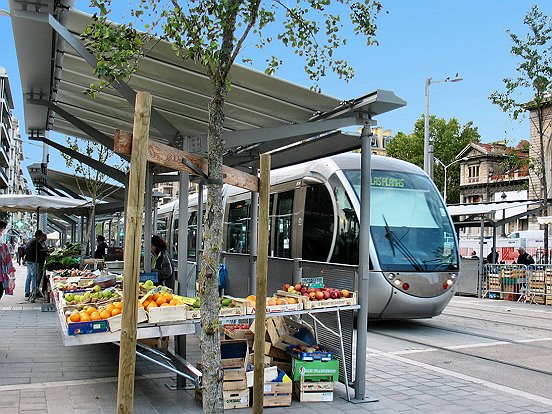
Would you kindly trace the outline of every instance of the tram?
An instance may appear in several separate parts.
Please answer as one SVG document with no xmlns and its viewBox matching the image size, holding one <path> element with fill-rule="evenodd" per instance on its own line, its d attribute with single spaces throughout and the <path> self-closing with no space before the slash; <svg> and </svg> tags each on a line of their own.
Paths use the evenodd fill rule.
<svg viewBox="0 0 552 414">
<path fill-rule="evenodd" d="M 394 319 L 427 318 L 439 315 L 454 295 L 460 262 L 456 235 L 451 218 L 435 185 L 418 166 L 389 157 L 372 156 L 371 225 L 369 295 L 369 317 L 376 319 Z M 361 170 L 361 156 L 357 153 L 346 153 L 271 171 L 269 256 L 356 265 L 359 261 Z M 251 193 L 245 190 L 225 185 L 223 195 L 225 205 L 224 218 L 224 248 L 225 252 L 248 253 L 250 248 L 250 215 Z M 158 212 L 158 233 L 167 239 L 174 257 L 176 250 L 178 219 L 178 201 L 163 205 Z M 194 193 L 189 200 L 189 231 L 188 240 L 189 260 L 194 260 L 196 234 L 198 222 L 197 212 L 198 196 Z"/>
</svg>

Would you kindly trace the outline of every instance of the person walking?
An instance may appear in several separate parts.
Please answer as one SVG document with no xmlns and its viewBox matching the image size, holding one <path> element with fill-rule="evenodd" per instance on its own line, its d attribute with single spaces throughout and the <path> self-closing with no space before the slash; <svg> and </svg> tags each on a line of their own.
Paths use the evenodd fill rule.
<svg viewBox="0 0 552 414">
<path fill-rule="evenodd" d="M 0 299 L 5 293 L 11 295 L 15 288 L 15 268 L 13 264 L 8 245 L 5 243 L 0 244 Z M 7 222 L 3 220 L 0 220 L 0 237 L 7 226 Z"/>
<path fill-rule="evenodd" d="M 499 263 L 499 254 L 493 246 L 491 249 L 491 251 L 487 256 L 486 258 L 488 263 L 492 264 L 496 264 Z"/>
<path fill-rule="evenodd" d="M 158 284 L 166 286 L 174 291 L 175 282 L 175 278 L 171 261 L 167 252 L 167 244 L 164 239 L 157 235 L 153 235 L 151 239 L 151 251 L 152 255 L 151 264 L 152 271 L 157 271 L 158 275 Z"/>
<path fill-rule="evenodd" d="M 21 241 L 17 249 L 17 257 L 18 265 L 22 265 L 22 261 L 24 265 L 25 264 L 24 260 L 25 252 L 25 243 L 22 241 Z"/>
<path fill-rule="evenodd" d="M 41 295 L 45 298 L 47 291 L 47 285 L 45 273 L 45 262 L 49 254 L 47 246 L 46 247 L 47 234 L 43 233 L 40 237 L 38 241 L 37 264 L 37 296 Z"/>
<path fill-rule="evenodd" d="M 27 274 L 25 282 L 25 297 L 31 297 L 31 292 L 35 293 L 36 290 L 38 258 L 39 241 L 43 233 L 40 229 L 35 232 L 34 238 L 30 240 L 26 247 L 25 260 L 27 267 Z"/>
</svg>

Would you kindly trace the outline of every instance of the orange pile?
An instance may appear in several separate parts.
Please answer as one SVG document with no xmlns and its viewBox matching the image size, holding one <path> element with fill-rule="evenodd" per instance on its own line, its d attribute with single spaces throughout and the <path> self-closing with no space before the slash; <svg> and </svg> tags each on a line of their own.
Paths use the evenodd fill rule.
<svg viewBox="0 0 552 414">
<path fill-rule="evenodd" d="M 182 305 L 181 301 L 173 297 L 172 293 L 164 292 L 159 293 L 155 293 L 146 297 L 140 305 L 140 301 L 137 305 L 143 307 L 146 311 L 154 307 L 158 307 L 175 306 Z"/>
<path fill-rule="evenodd" d="M 75 310 L 71 315 L 67 317 L 67 323 L 76 322 L 81 322 L 101 320 L 110 318 L 110 317 L 118 315 L 122 313 L 123 306 L 122 302 L 114 302 L 96 309 L 94 306 L 90 306 L 80 311 Z"/>
</svg>

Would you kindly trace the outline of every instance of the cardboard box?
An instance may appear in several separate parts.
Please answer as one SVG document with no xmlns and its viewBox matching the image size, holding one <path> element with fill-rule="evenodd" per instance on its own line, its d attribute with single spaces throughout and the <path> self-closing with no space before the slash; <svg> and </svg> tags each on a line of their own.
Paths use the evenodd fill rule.
<svg viewBox="0 0 552 414">
<path fill-rule="evenodd" d="M 98 321 L 77 322 L 73 322 L 68 324 L 67 330 L 69 335 L 74 335 L 89 334 L 101 332 L 108 332 L 108 324 L 107 320 L 96 320 Z"/>
<path fill-rule="evenodd" d="M 325 362 L 319 361 L 303 361 L 294 358 L 292 361 L 293 369 L 293 377 L 294 381 L 304 380 L 319 381 L 337 381 L 339 376 L 339 360 L 333 360 Z"/>
<path fill-rule="evenodd" d="M 272 381 L 278 377 L 278 368 L 274 366 L 268 366 L 270 367 L 265 367 L 264 374 L 264 383 L 268 383 Z M 247 371 L 246 374 L 246 380 L 247 386 L 248 388 L 253 387 L 254 381 L 254 371 Z"/>
<path fill-rule="evenodd" d="M 251 331 L 250 326 L 244 329 L 245 324 L 223 324 L 224 334 L 231 339 L 241 339 L 252 340 L 254 337 L 254 333 Z"/>
</svg>

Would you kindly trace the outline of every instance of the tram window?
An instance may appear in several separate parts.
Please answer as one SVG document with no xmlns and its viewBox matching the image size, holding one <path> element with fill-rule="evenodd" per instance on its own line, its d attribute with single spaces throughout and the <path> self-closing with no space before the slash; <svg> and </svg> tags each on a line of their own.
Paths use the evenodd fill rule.
<svg viewBox="0 0 552 414">
<path fill-rule="evenodd" d="M 324 184 L 316 184 L 318 185 L 309 186 L 306 190 L 303 226 L 302 256 L 305 260 L 326 261 L 331 247 L 334 228 L 334 215 L 332 201 L 329 192 Z"/>
<path fill-rule="evenodd" d="M 165 240 L 167 240 L 167 233 L 168 217 L 164 217 L 166 218 L 159 218 L 157 221 L 157 234 Z"/>
<path fill-rule="evenodd" d="M 334 174 L 330 179 L 337 205 L 337 213 L 338 217 L 337 224 L 337 234 L 336 241 L 331 261 L 335 263 L 352 264 L 359 264 L 359 248 L 360 224 L 356 213 L 349 197 L 339 179 Z"/>
<path fill-rule="evenodd" d="M 293 190 L 278 194 L 275 221 L 275 244 L 274 255 L 277 257 L 291 258 L 292 238 L 293 201 L 294 193 Z"/>
<path fill-rule="evenodd" d="M 196 244 L 197 236 L 197 228 L 198 230 L 197 221 L 197 210 L 190 213 L 188 221 L 188 244 L 187 242 L 188 250 L 188 257 L 194 259 L 195 259 L 196 255 L 196 250 L 197 242 Z"/>
<path fill-rule="evenodd" d="M 250 200 L 242 200 L 230 204 L 229 209 L 227 227 L 227 238 L 226 249 L 228 252 L 241 253 L 248 253 L 250 248 L 249 244 L 250 204 Z"/>
</svg>

